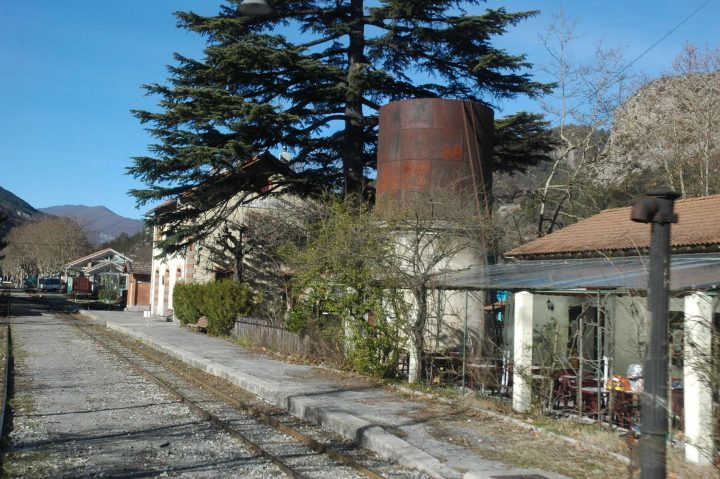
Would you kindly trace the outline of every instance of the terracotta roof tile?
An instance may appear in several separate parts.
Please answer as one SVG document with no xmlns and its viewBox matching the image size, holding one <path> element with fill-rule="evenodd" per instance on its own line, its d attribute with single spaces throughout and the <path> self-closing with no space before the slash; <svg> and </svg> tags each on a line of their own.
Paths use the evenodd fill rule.
<svg viewBox="0 0 720 479">
<path fill-rule="evenodd" d="M 601 252 L 629 250 L 640 250 L 649 248 L 651 225 L 630 221 L 630 207 L 606 210 L 570 226 L 509 251 L 504 255 L 509 257 Z M 671 227 L 671 242 L 673 247 L 708 245 L 720 245 L 720 195 L 691 198 L 676 201 L 675 208 L 679 221 Z"/>
<path fill-rule="evenodd" d="M 125 267 L 126 273 L 133 274 L 145 274 L 150 275 L 151 273 L 152 267 L 151 263 L 147 262 L 139 261 L 134 261 L 130 262 L 127 262 Z"/>
</svg>

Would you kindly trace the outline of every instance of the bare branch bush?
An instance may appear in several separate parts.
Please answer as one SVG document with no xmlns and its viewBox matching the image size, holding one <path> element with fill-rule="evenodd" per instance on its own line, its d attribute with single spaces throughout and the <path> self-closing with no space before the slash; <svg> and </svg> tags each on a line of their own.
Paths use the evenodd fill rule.
<svg viewBox="0 0 720 479">
<path fill-rule="evenodd" d="M 428 335 L 428 321 L 432 313 L 429 308 L 429 294 L 431 284 L 449 273 L 465 269 L 494 248 L 494 240 L 491 219 L 484 211 L 477 211 L 476 205 L 467 199 L 473 197 L 451 188 L 430 190 L 414 196 L 407 195 L 401 204 L 380 201 L 375 211 L 376 222 L 385 234 L 384 242 L 388 245 L 387 254 L 382 257 L 383 265 L 381 269 L 384 284 L 393 284 L 407 292 L 409 296 L 410 312 L 407 323 L 407 334 L 411 356 L 418 365 L 411 373 L 409 382 L 421 381 L 422 361 Z"/>
<path fill-rule="evenodd" d="M 262 301 L 257 310 L 258 314 L 276 325 L 283 325 L 287 318 L 287 314 L 293 305 L 293 297 L 290 282 L 292 271 L 284 256 L 289 248 L 302 248 L 311 241 L 312 231 L 329 215 L 327 201 L 284 196 L 273 199 L 267 208 L 249 210 L 244 218 L 242 226 L 245 230 L 245 241 L 252 247 L 244 259 L 244 276 L 254 289 L 262 294 Z"/>
</svg>

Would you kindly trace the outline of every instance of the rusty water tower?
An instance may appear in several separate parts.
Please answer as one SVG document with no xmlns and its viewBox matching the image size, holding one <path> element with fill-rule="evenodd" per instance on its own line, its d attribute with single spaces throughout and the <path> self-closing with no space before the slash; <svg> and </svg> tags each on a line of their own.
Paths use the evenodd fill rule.
<svg viewBox="0 0 720 479">
<path fill-rule="evenodd" d="M 407 206 L 409 202 L 423 199 L 423 195 L 429 196 L 438 191 L 449 190 L 462 195 L 475 204 L 478 214 L 489 214 L 492 188 L 492 166 L 493 110 L 479 103 L 470 101 L 441 99 L 414 99 L 390 103 L 380 109 L 376 192 L 378 204 L 399 207 Z"/>
</svg>

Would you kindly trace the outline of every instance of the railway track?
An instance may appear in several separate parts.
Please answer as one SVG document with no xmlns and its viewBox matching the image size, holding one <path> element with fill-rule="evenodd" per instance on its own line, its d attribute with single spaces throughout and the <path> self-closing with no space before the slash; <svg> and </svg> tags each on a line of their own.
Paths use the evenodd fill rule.
<svg viewBox="0 0 720 479">
<path fill-rule="evenodd" d="M 2 338 L 2 349 L 4 357 L 0 356 L 2 363 L 0 366 L 0 388 L 2 392 L 2 397 L 0 403 L 0 436 L 5 430 L 7 402 L 9 390 L 11 363 L 12 360 L 10 319 L 8 315 L 4 322 L 0 323 L 0 327 L 3 331 Z"/>
<path fill-rule="evenodd" d="M 396 466 L 390 468 L 390 473 L 381 474 L 358 462 L 356 456 L 364 456 L 367 460 L 368 453 L 347 441 L 334 448 L 315 438 L 318 428 L 270 406 L 257 406 L 249 395 L 245 397 L 234 388 L 191 367 L 177 364 L 166 356 L 134 341 L 80 319 L 75 315 L 57 314 L 65 319 L 84 335 L 124 362 L 137 373 L 148 378 L 184 403 L 196 414 L 237 439 L 255 454 L 268 460 L 292 478 L 365 478 L 378 479 L 401 477 L 418 477 L 417 471 L 408 471 Z"/>
</svg>

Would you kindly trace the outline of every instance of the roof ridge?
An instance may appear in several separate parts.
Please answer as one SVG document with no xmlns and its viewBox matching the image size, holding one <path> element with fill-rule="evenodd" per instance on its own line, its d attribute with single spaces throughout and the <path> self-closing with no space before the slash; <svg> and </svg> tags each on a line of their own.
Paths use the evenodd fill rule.
<svg viewBox="0 0 720 479">
<path fill-rule="evenodd" d="M 679 199 L 674 202 L 677 203 L 683 203 L 695 201 L 699 201 L 712 199 L 718 197 L 720 197 L 720 193 L 716 194 L 699 196 L 688 197 Z M 632 205 L 628 206 L 609 208 L 602 210 L 596 214 L 602 214 L 608 212 L 612 212 L 620 210 L 632 209 Z M 592 216 L 583 219 L 579 221 L 582 221 L 592 217 Z"/>
<path fill-rule="evenodd" d="M 676 203 L 687 202 L 706 200 L 717 198 L 720 198 L 720 194 L 712 194 L 714 195 L 709 195 L 690 197 L 680 199 L 676 201 Z"/>
<path fill-rule="evenodd" d="M 511 249 L 504 254 L 508 256 L 524 255 L 535 256 L 546 254 L 599 251 L 617 251 L 640 248 L 648 248 L 650 236 L 646 234 L 650 225 L 632 222 L 630 215 L 631 207 L 621 207 L 605 210 L 552 233 Z M 671 241 L 672 247 L 711 246 L 720 250 L 720 194 L 686 198 L 677 201 L 675 210 L 680 212 L 680 220 L 673 230 Z"/>
</svg>

